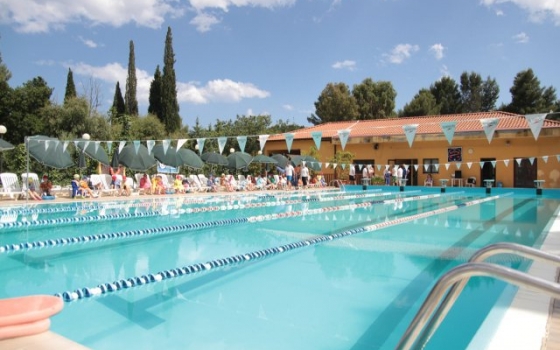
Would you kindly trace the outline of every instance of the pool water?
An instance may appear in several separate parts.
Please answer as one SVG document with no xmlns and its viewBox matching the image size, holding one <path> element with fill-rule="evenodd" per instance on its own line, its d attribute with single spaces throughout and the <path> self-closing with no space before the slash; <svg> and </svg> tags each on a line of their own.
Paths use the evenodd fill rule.
<svg viewBox="0 0 560 350">
<path fill-rule="evenodd" d="M 366 191 L 357 186 L 341 191 L 268 193 L 205 197 L 173 196 L 124 202 L 82 202 L 1 208 L 0 237 L 0 298 L 34 294 L 57 294 L 67 301 L 62 312 L 52 318 L 51 330 L 93 349 L 393 349 L 437 278 L 450 269 L 468 260 L 475 250 L 495 242 L 510 242 L 539 247 L 547 234 L 543 231 L 560 203 L 556 195 L 507 190 L 485 195 L 484 189 L 454 189 L 442 194 L 438 189 L 408 188 L 403 193 L 397 188 L 378 188 Z M 428 345 L 427 349 L 466 348 L 497 301 L 503 299 L 505 284 L 489 278 L 472 278 L 454 307 Z M 510 267 L 526 269 L 528 264 L 507 255 L 493 261 Z"/>
</svg>

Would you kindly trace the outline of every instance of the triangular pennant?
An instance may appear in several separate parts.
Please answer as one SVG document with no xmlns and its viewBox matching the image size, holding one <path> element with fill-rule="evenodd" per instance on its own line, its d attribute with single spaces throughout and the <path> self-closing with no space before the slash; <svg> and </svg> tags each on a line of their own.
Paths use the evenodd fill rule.
<svg viewBox="0 0 560 350">
<path fill-rule="evenodd" d="M 506 167 L 508 167 L 509 163 L 509 159 L 507 159 L 503 161 Z"/>
<path fill-rule="evenodd" d="M 461 168 L 461 164 L 463 163 L 459 162 L 456 162 L 455 164 L 457 169 L 460 169 Z"/>
<path fill-rule="evenodd" d="M 408 172 L 409 165 L 407 164 L 403 164 L 404 167 L 407 172 Z"/>
<path fill-rule="evenodd" d="M 203 151 L 206 138 L 197 138 L 197 143 L 199 154 L 202 154 Z"/>
<path fill-rule="evenodd" d="M 226 143 L 227 143 L 227 137 L 219 137 L 217 138 L 218 142 L 219 152 L 221 155 L 223 151 Z"/>
<path fill-rule="evenodd" d="M 315 143 L 317 150 L 319 150 L 321 145 L 322 133 L 321 131 L 315 131 L 310 133 Z"/>
<path fill-rule="evenodd" d="M 450 145 L 452 144 L 452 141 L 456 127 L 457 122 L 455 121 L 451 121 L 449 122 L 442 122 L 441 121 L 440 126 L 444 134 Z"/>
<path fill-rule="evenodd" d="M 468 162 L 466 163 L 469 170 L 470 168 L 471 170 L 472 163 L 473 162 Z"/>
<path fill-rule="evenodd" d="M 151 153 L 153 148 L 155 144 L 155 141 L 153 140 L 147 140 L 146 143 L 148 151 L 148 153 Z"/>
<path fill-rule="evenodd" d="M 99 149 L 101 141 L 95 141 L 94 144 L 95 151 L 97 154 L 98 149 Z"/>
<path fill-rule="evenodd" d="M 378 171 L 382 171 L 381 170 L 382 165 L 381 164 L 377 164 L 377 166 L 376 166 Z"/>
<path fill-rule="evenodd" d="M 427 172 L 429 167 L 429 164 L 424 164 L 424 171 Z"/>
<path fill-rule="evenodd" d="M 337 163 L 333 163 L 333 169 L 336 169 L 337 165 Z"/>
<path fill-rule="evenodd" d="M 406 137 L 409 144 L 409 147 L 413 147 L 412 146 L 415 136 L 418 126 L 418 124 L 410 124 L 406 125 L 403 125 L 402 127 L 404 131 Z"/>
<path fill-rule="evenodd" d="M 318 164 L 318 167 L 321 168 L 322 168 L 322 162 L 319 162 L 315 163 L 311 163 L 314 164 Z"/>
<path fill-rule="evenodd" d="M 44 144 L 45 151 L 48 150 L 49 146 L 50 146 L 51 140 L 46 140 Z"/>
<path fill-rule="evenodd" d="M 237 136 L 237 139 L 239 146 L 241 152 L 245 152 L 245 148 L 247 139 L 247 136 Z"/>
<path fill-rule="evenodd" d="M 433 164 L 434 167 L 436 172 L 439 171 L 439 164 Z"/>
<path fill-rule="evenodd" d="M 330 164 L 328 161 L 326 164 L 325 162 L 325 167 L 328 168 Z"/>
<path fill-rule="evenodd" d="M 267 140 L 269 136 L 270 135 L 259 135 L 259 137 L 260 149 L 262 153 L 262 149 L 263 150 Z"/>
<path fill-rule="evenodd" d="M 126 141 L 119 141 L 119 145 L 118 152 L 120 153 L 125 146 L 126 145 Z"/>
<path fill-rule="evenodd" d="M 162 145 L 164 153 L 165 154 L 166 154 L 171 142 L 169 139 L 165 139 L 167 140 L 162 140 Z"/>
<path fill-rule="evenodd" d="M 496 166 L 496 161 L 491 161 L 491 163 L 494 169 Z"/>
<path fill-rule="evenodd" d="M 418 164 L 414 164 L 414 168 L 417 173 L 418 170 L 419 165 Z"/>
<path fill-rule="evenodd" d="M 341 165 L 342 169 L 344 170 L 346 168 L 346 164 L 344 163 L 342 164 Z"/>
<path fill-rule="evenodd" d="M 292 151 L 291 150 L 292 145 L 295 134 L 293 133 L 284 133 L 284 135 L 286 142 L 288 152 Z"/>
<path fill-rule="evenodd" d="M 179 139 L 178 138 L 177 143 L 176 149 L 178 150 L 186 143 L 187 139 Z"/>
<path fill-rule="evenodd" d="M 517 162 L 518 166 L 521 166 L 522 158 L 516 158 L 515 161 Z"/>
<path fill-rule="evenodd" d="M 344 150 L 348 140 L 350 134 L 350 130 L 349 129 L 346 129 L 342 130 L 338 130 L 337 132 L 340 139 L 342 150 Z"/>
<path fill-rule="evenodd" d="M 484 166 L 485 162 L 484 161 L 480 161 L 479 163 L 481 170 Z"/>
<path fill-rule="evenodd" d="M 82 152 L 83 151 L 89 146 L 90 142 L 91 141 L 85 141 L 83 148 Z"/>
<path fill-rule="evenodd" d="M 480 121 L 486 135 L 488 142 L 490 143 L 492 139 L 499 122 L 499 119 L 495 118 L 492 118 L 488 119 L 480 119 Z"/>
<path fill-rule="evenodd" d="M 134 140 L 133 143 L 135 151 L 135 154 L 139 154 L 138 153 L 140 145 L 140 141 L 138 140 Z"/>
<path fill-rule="evenodd" d="M 446 170 L 449 170 L 450 164 L 449 163 L 445 163 L 445 166 Z"/>
<path fill-rule="evenodd" d="M 63 144 L 63 152 L 65 152 L 69 144 L 69 141 L 64 141 Z"/>
<path fill-rule="evenodd" d="M 529 115 L 525 115 L 526 120 L 532 132 L 535 139 L 536 140 L 537 140 L 543 125 L 544 121 L 546 117 L 546 114 L 531 114 Z"/>
<path fill-rule="evenodd" d="M 533 165 L 535 158 L 536 157 L 530 157 L 528 158 L 531 165 Z"/>
<path fill-rule="evenodd" d="M 547 163 L 548 162 L 548 158 L 550 157 L 547 156 L 542 156 L 541 158 L 543 159 L 544 163 Z"/>
<path fill-rule="evenodd" d="M 107 145 L 109 155 L 111 153 L 113 141 L 107 141 L 106 143 Z"/>
</svg>

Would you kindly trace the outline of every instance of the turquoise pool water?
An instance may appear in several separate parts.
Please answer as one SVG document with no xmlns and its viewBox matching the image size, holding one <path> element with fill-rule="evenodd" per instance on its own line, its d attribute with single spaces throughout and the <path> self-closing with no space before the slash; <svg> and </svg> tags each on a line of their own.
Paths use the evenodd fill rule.
<svg viewBox="0 0 560 350">
<path fill-rule="evenodd" d="M 67 300 L 64 311 L 52 318 L 51 330 L 93 349 L 393 349 L 432 286 L 441 274 L 466 261 L 475 250 L 492 243 L 505 241 L 539 247 L 545 237 L 543 230 L 560 203 L 556 192 L 548 191 L 537 197 L 534 191 L 495 189 L 488 195 L 481 189 L 448 189 L 446 193 L 433 189 L 407 187 L 403 193 L 396 187 L 363 189 L 355 185 L 343 192 L 331 191 L 320 193 L 241 193 L 230 196 L 201 198 L 172 196 L 149 200 L 138 199 L 125 202 L 78 202 L 45 206 L 0 208 L 0 298 L 34 294 L 57 294 Z M 505 284 L 486 278 L 473 278 L 429 345 L 428 349 L 466 348 L 489 312 L 504 293 Z M 526 265 L 511 257 L 502 257 L 497 263 L 523 269 Z"/>
</svg>

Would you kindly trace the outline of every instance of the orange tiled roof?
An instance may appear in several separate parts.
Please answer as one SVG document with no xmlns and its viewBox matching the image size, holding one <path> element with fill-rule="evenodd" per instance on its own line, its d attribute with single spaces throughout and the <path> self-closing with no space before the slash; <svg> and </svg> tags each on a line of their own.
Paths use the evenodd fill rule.
<svg viewBox="0 0 560 350">
<path fill-rule="evenodd" d="M 338 130 L 351 129 L 350 138 L 355 137 L 385 136 L 398 135 L 404 135 L 403 125 L 414 124 L 419 124 L 415 135 L 424 134 L 442 134 L 441 122 L 457 121 L 455 133 L 482 132 L 484 131 L 480 120 L 497 118 L 499 121 L 496 131 L 529 130 L 529 126 L 524 115 L 522 115 L 499 111 L 444 115 L 368 120 L 359 120 L 335 122 L 331 122 L 310 127 L 293 131 L 295 134 L 294 139 L 310 139 L 312 132 L 321 131 L 323 138 L 338 138 Z M 543 128 L 560 128 L 560 122 L 546 119 L 543 124 Z M 268 140 L 284 140 L 284 135 L 273 135 Z"/>
</svg>

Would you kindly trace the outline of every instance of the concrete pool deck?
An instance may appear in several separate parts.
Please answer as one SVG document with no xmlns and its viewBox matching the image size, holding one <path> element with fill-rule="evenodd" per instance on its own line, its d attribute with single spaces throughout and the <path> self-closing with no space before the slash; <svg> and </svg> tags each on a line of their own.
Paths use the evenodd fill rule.
<svg viewBox="0 0 560 350">
<path fill-rule="evenodd" d="M 488 316 L 485 322 L 499 322 L 499 326 L 482 327 L 470 344 L 469 349 L 479 349 L 500 350 L 504 349 L 535 350 L 560 349 L 560 302 L 543 294 L 520 288 L 507 310 L 501 310 Z M 59 349 L 78 350 L 87 348 L 53 332 L 49 331 L 37 335 L 0 341 L 0 349 Z M 542 245 L 542 250 L 560 256 L 560 206 L 544 229 L 549 233 Z M 554 266 L 536 261 L 531 267 L 529 273 L 547 280 L 554 281 L 559 281 L 558 269 Z M 129 197 L 104 196 L 100 198 L 91 199 L 91 202 L 99 202 L 126 200 L 173 198 L 180 195 L 134 195 Z M 28 204 L 50 204 L 86 202 L 90 199 L 73 199 L 66 197 L 60 197 L 55 200 L 38 202 L 30 200 Z M 215 192 L 211 193 L 198 193 L 182 195 L 188 197 L 240 195 L 238 192 Z M 0 199 L 0 207 L 25 205 L 26 200 Z M 250 191 L 255 194 L 260 193 L 287 192 L 270 190 L 268 191 Z M 325 189 L 335 189 L 331 188 L 313 188 L 302 191 L 321 191 Z M 485 333 L 484 328 L 493 329 L 492 333 Z"/>
</svg>

